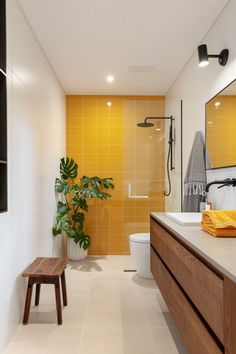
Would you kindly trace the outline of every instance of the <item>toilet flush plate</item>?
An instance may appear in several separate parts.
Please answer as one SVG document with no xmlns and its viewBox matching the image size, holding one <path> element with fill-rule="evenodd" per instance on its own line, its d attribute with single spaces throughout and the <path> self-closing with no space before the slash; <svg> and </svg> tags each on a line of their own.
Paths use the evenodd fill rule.
<svg viewBox="0 0 236 354">
<path fill-rule="evenodd" d="M 181 225 L 188 226 L 200 225 L 201 223 L 202 217 L 202 213 L 193 212 L 187 213 L 181 213 L 169 212 L 165 214 L 167 215 L 166 216 L 176 222 Z"/>
</svg>

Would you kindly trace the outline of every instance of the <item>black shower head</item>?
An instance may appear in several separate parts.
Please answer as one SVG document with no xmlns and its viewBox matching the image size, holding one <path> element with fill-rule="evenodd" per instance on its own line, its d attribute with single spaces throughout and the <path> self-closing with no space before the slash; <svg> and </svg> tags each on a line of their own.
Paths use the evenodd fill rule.
<svg viewBox="0 0 236 354">
<path fill-rule="evenodd" d="M 143 123 L 138 123 L 137 126 L 140 127 L 151 127 L 155 124 L 148 122 L 141 122 Z"/>
</svg>

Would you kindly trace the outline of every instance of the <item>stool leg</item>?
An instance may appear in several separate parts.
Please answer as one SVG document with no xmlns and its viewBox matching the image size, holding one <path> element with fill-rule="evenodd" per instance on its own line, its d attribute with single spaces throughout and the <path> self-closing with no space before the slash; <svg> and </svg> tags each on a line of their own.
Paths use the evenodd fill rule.
<svg viewBox="0 0 236 354">
<path fill-rule="evenodd" d="M 38 306 L 39 304 L 40 296 L 41 284 L 36 284 L 36 288 L 35 299 L 35 306 Z"/>
<path fill-rule="evenodd" d="M 29 278 L 28 283 L 26 296 L 25 303 L 24 313 L 23 322 L 24 325 L 28 324 L 28 323 L 30 308 L 32 294 L 33 284 L 33 279 L 31 278 Z"/>
<path fill-rule="evenodd" d="M 61 303 L 60 288 L 60 284 L 59 277 L 55 279 L 55 293 L 56 303 L 57 315 L 57 319 L 58 325 L 61 325 L 62 323 L 62 312 Z"/>
<path fill-rule="evenodd" d="M 66 284 L 65 277 L 65 272 L 64 270 L 61 276 L 61 283 L 62 289 L 63 305 L 66 306 L 67 306 L 68 303 L 67 298 Z"/>
</svg>

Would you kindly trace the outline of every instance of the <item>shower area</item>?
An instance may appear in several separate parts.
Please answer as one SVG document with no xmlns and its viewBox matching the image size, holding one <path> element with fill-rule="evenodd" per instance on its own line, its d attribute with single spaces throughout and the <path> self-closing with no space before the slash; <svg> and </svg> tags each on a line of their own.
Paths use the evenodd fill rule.
<svg viewBox="0 0 236 354">
<path fill-rule="evenodd" d="M 123 254 L 129 254 L 129 235 L 134 233 L 145 232 L 149 232 L 149 215 L 151 211 L 165 211 L 165 198 L 164 194 L 165 184 L 165 122 L 161 120 L 156 120 L 152 122 L 154 126 L 146 127 L 141 127 L 137 125 L 145 120 L 143 119 L 148 116 L 163 116 L 165 107 L 164 97 L 131 98 L 123 101 L 124 118 L 124 145 L 123 168 L 124 178 L 123 219 Z"/>
<path fill-rule="evenodd" d="M 161 96 L 67 96 L 67 155 L 75 159 L 78 163 L 80 176 L 86 175 L 90 176 L 110 177 L 114 179 L 115 188 L 110 199 L 106 201 L 90 201 L 90 209 L 86 217 L 86 231 L 91 237 L 92 244 L 89 250 L 90 255 L 129 255 L 129 235 L 134 233 L 149 232 L 149 212 L 165 212 L 165 197 L 164 192 L 168 193 L 168 182 L 166 170 L 170 122 L 165 120 L 152 120 L 153 126 L 142 128 L 136 125 L 144 121 L 145 117 L 165 117 L 165 98 Z"/>
</svg>

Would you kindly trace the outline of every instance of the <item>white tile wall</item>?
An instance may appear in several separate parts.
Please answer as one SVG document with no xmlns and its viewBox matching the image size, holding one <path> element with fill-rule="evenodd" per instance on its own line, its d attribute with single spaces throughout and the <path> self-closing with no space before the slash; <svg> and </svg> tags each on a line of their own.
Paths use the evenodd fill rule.
<svg viewBox="0 0 236 354">
<path fill-rule="evenodd" d="M 54 185 L 54 180 L 58 172 L 59 158 L 65 154 L 65 95 L 59 83 L 22 12 L 16 0 L 7 0 L 7 54 L 8 96 L 8 174 L 9 211 L 0 215 L 0 311 L 0 353 L 21 320 L 25 291 L 25 279 L 21 278 L 21 273 L 25 266 L 38 255 L 57 255 L 59 246 L 58 241 L 52 239 L 51 230 L 55 208 Z"/>
</svg>

